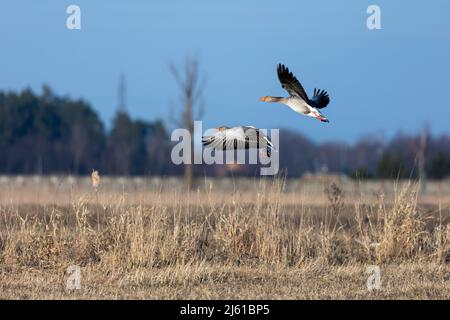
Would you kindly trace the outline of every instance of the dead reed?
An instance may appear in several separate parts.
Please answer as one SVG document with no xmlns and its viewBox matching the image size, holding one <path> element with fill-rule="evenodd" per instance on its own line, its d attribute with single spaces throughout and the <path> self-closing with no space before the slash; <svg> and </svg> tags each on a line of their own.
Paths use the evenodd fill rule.
<svg viewBox="0 0 450 320">
<path fill-rule="evenodd" d="M 366 204 L 362 195 L 359 202 L 349 207 L 345 203 L 345 196 L 336 183 L 327 190 L 329 200 L 321 206 L 304 206 L 301 202 L 285 205 L 281 200 L 285 181 L 276 179 L 269 185 L 256 183 L 251 202 L 241 202 L 243 194 L 239 192 L 232 193 L 226 201 L 214 201 L 215 194 L 208 188 L 188 196 L 202 198 L 198 206 L 182 200 L 188 195 L 175 194 L 172 205 L 156 200 L 151 204 L 128 204 L 125 194 L 110 201 L 100 202 L 96 191 L 87 194 L 65 206 L 39 206 L 30 212 L 27 207 L 13 206 L 0 206 L 0 257 L 1 271 L 10 274 L 24 269 L 62 273 L 70 265 L 78 265 L 93 272 L 105 274 L 112 278 L 133 275 L 133 281 L 140 279 L 139 272 L 146 270 L 156 276 L 166 269 L 162 282 L 170 285 L 185 281 L 200 281 L 209 272 L 220 278 L 220 271 L 238 267 L 248 270 L 296 270 L 318 265 L 332 267 L 349 267 L 370 264 L 386 265 L 424 262 L 447 266 L 450 260 L 450 226 L 447 213 L 443 208 L 427 213 L 418 206 L 418 186 L 413 182 L 396 191 L 393 203 L 387 204 L 381 194 L 376 204 Z"/>
</svg>

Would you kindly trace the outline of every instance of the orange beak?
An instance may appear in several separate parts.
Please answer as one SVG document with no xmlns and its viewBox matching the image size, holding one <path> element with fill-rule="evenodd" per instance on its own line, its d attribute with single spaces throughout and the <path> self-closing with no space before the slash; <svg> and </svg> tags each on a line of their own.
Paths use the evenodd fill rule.
<svg viewBox="0 0 450 320">
<path fill-rule="evenodd" d="M 258 100 L 263 101 L 265 102 L 266 101 L 266 97 L 264 97 L 266 96 L 262 97 Z"/>
</svg>

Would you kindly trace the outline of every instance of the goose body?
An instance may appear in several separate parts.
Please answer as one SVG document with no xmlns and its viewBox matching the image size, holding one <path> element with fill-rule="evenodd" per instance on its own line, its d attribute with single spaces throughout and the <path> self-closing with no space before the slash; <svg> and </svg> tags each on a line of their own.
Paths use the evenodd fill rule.
<svg viewBox="0 0 450 320">
<path fill-rule="evenodd" d="M 293 110 L 298 113 L 305 114 L 309 114 L 307 113 L 311 112 L 311 107 L 304 101 L 299 99 L 287 98 L 285 104 L 291 108 Z"/>
<path fill-rule="evenodd" d="M 301 84 L 288 68 L 281 64 L 277 65 L 277 74 L 283 89 L 287 91 L 290 97 L 280 97 L 266 96 L 261 98 L 260 100 L 266 102 L 278 102 L 286 105 L 296 112 L 308 116 L 313 117 L 323 122 L 329 122 L 329 120 L 321 113 L 319 109 L 325 108 L 328 104 L 330 100 L 327 92 L 319 89 L 314 89 L 313 96 L 310 100 Z"/>
<path fill-rule="evenodd" d="M 252 126 L 242 126 L 230 127 L 222 126 L 217 128 L 217 132 L 213 135 L 208 137 L 202 137 L 203 145 L 209 147 L 219 150 L 227 150 L 250 149 L 265 149 L 267 157 L 271 157 L 271 151 L 275 149 L 269 138 L 260 130 Z"/>
</svg>

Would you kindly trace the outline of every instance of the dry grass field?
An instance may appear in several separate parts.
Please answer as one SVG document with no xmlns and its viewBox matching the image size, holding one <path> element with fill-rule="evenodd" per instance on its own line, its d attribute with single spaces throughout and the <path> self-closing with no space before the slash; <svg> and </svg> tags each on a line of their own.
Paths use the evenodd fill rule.
<svg viewBox="0 0 450 320">
<path fill-rule="evenodd" d="M 132 187 L 124 178 L 118 185 L 103 177 L 97 190 L 92 187 L 88 179 L 67 184 L 56 179 L 24 178 L 2 178 L 0 182 L 0 299 L 284 299 L 450 299 L 450 203 L 448 185 L 430 184 L 428 194 L 419 194 L 418 185 L 412 182 L 385 182 L 374 185 L 338 180 L 308 181 L 260 180 L 232 181 L 227 184 L 208 181 L 200 182 L 198 190 L 187 193 L 178 188 L 180 181 L 162 181 L 160 187 L 149 186 L 144 179 L 134 180 Z M 381 269 L 381 283 L 379 289 L 369 290 L 367 286 L 367 268 L 374 265 Z M 67 288 L 68 266 L 79 266 L 81 289 Z"/>
</svg>

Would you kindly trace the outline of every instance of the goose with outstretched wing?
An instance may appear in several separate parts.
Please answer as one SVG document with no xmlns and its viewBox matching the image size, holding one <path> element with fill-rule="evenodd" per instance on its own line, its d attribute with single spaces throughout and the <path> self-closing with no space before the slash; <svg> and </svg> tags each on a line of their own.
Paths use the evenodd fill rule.
<svg viewBox="0 0 450 320">
<path fill-rule="evenodd" d="M 240 126 L 232 127 L 220 126 L 214 135 L 202 138 L 203 145 L 219 150 L 255 149 L 265 149 L 267 157 L 271 157 L 271 151 L 276 150 L 269 138 L 260 130 L 252 126 Z"/>
<path fill-rule="evenodd" d="M 277 65 L 277 72 L 279 80 L 282 86 L 288 93 L 290 97 L 284 97 L 264 96 L 259 100 L 266 102 L 278 102 L 286 105 L 298 113 L 308 116 L 316 118 L 322 122 L 330 122 L 319 110 L 324 108 L 329 104 L 330 100 L 327 92 L 319 89 L 314 89 L 313 96 L 310 100 L 303 87 L 297 78 L 282 64 Z"/>
</svg>

